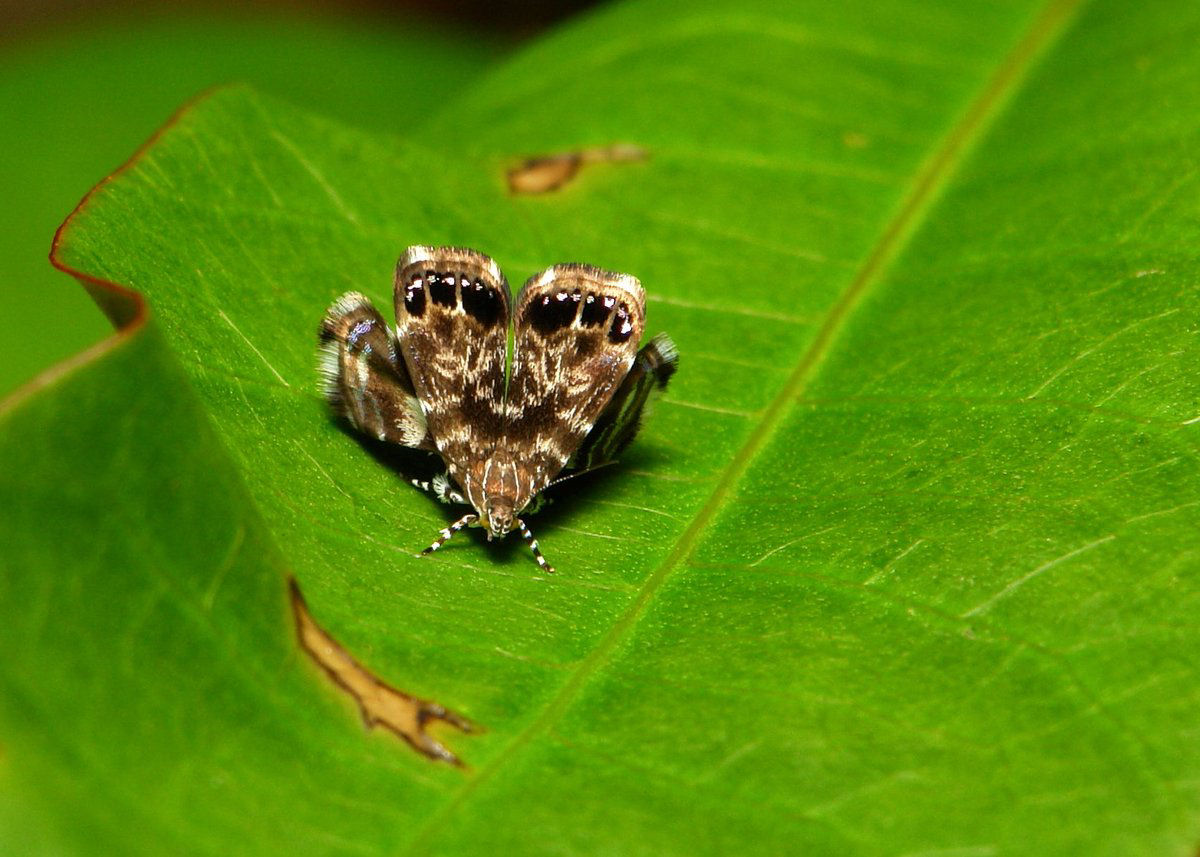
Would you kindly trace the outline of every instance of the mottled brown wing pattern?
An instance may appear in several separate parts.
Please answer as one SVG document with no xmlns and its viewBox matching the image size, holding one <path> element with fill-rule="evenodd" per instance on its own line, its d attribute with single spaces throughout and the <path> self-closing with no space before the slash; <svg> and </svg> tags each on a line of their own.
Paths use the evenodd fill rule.
<svg viewBox="0 0 1200 857">
<path fill-rule="evenodd" d="M 452 477 L 461 485 L 470 463 L 495 446 L 504 433 L 505 363 L 511 300 L 508 284 L 496 264 L 487 256 L 466 248 L 415 246 L 408 249 L 397 264 L 394 296 L 400 349 L 432 437 Z"/>
<path fill-rule="evenodd" d="M 449 471 L 428 482 L 413 481 L 446 502 L 466 503 L 474 509 L 446 527 L 423 553 L 432 553 L 467 526 L 483 526 L 492 540 L 517 529 L 543 570 L 553 571 L 520 513 L 566 467 L 577 473 L 610 463 L 633 439 L 652 398 L 664 389 L 679 363 L 674 343 L 663 333 L 638 350 L 644 327 L 645 294 L 637 278 L 579 264 L 556 265 L 528 280 L 513 309 L 508 284 L 491 258 L 467 248 L 412 246 L 397 263 L 394 298 L 397 320 L 394 334 L 364 296 L 351 291 L 329 309 L 320 329 L 320 351 L 325 393 L 332 406 L 358 429 L 382 440 L 438 452 Z M 514 349 L 507 384 L 505 369 L 510 316 L 513 320 Z"/>
<path fill-rule="evenodd" d="M 332 408 L 358 430 L 377 439 L 410 447 L 433 450 L 434 446 L 407 370 L 399 354 L 395 337 L 382 317 L 366 297 L 356 292 L 349 292 L 337 299 L 326 312 L 319 331 L 319 359 L 325 397 Z"/>
<path fill-rule="evenodd" d="M 553 480 L 587 436 L 633 365 L 644 326 L 645 294 L 637 278 L 578 264 L 554 266 L 530 279 L 519 294 L 515 311 L 515 339 L 512 372 L 508 393 L 506 438 L 528 482 L 521 494 L 534 496 Z"/>
<path fill-rule="evenodd" d="M 664 333 L 657 335 L 638 352 L 632 367 L 591 430 L 567 463 L 567 468 L 579 474 L 613 462 L 635 437 L 653 399 L 662 393 L 678 365 L 678 352 L 671 338 Z"/>
</svg>

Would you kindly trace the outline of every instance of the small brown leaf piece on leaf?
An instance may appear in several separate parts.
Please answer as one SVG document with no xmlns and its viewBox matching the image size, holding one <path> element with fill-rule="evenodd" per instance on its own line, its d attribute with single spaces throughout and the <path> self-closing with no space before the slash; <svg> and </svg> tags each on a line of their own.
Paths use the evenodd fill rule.
<svg viewBox="0 0 1200 857">
<path fill-rule="evenodd" d="M 507 176 L 510 193 L 516 194 L 538 194 L 557 190 L 574 178 L 582 166 L 599 163 L 621 163 L 644 161 L 647 156 L 646 150 L 638 146 L 627 144 L 614 144 L 530 158 L 517 167 L 509 169 Z"/>
<path fill-rule="evenodd" d="M 360 664 L 312 618 L 296 581 L 292 578 L 289 582 L 292 606 L 300 645 L 335 684 L 349 694 L 358 703 L 364 723 L 368 728 L 383 726 L 402 738 L 414 749 L 432 759 L 462 767 L 463 763 L 455 754 L 425 732 L 425 727 L 430 720 L 443 721 L 466 733 L 479 732 L 480 728 L 465 718 L 434 702 L 409 695 L 382 681 Z"/>
</svg>

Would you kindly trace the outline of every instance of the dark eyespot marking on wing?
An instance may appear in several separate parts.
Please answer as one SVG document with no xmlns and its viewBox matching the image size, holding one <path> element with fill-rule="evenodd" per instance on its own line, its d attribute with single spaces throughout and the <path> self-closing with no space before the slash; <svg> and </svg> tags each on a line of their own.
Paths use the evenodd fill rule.
<svg viewBox="0 0 1200 857">
<path fill-rule="evenodd" d="M 572 292 L 563 290 L 555 293 L 548 293 L 529 305 L 525 317 L 525 322 L 532 326 L 541 336 L 547 336 L 572 324 L 579 309 L 582 297 L 580 290 Z"/>
<path fill-rule="evenodd" d="M 461 279 L 461 300 L 463 311 L 485 328 L 491 328 L 499 322 L 504 312 L 504 306 L 501 296 L 495 288 L 484 284 L 479 277 L 469 282 L 465 275 Z"/>
<path fill-rule="evenodd" d="M 623 302 L 617 306 L 608 334 L 609 341 L 616 344 L 628 341 L 634 329 L 633 324 L 628 306 Z"/>
<path fill-rule="evenodd" d="M 580 318 L 581 327 L 590 328 L 603 324 L 609 316 L 614 299 L 593 294 L 588 294 L 584 300 Z"/>
<path fill-rule="evenodd" d="M 604 324 L 612 317 L 608 332 L 608 341 L 618 344 L 628 341 L 634 330 L 632 315 L 628 305 L 610 296 L 591 294 L 585 295 L 577 288 L 574 292 L 561 291 L 544 295 L 529 305 L 523 320 L 544 337 L 573 325 L 578 317 L 578 325 L 583 328 L 593 328 Z"/>
<path fill-rule="evenodd" d="M 468 273 L 429 270 L 411 273 L 404 287 L 403 305 L 411 316 L 420 317 L 425 311 L 427 296 L 434 304 L 449 308 L 461 307 L 464 312 L 486 329 L 493 327 L 501 321 L 506 313 L 506 302 L 495 286 L 486 283 L 479 277 L 472 278 Z"/>
<path fill-rule="evenodd" d="M 426 298 L 425 278 L 419 273 L 413 272 L 404 287 L 404 306 L 408 313 L 416 318 L 422 316 L 425 310 Z"/>
<path fill-rule="evenodd" d="M 451 308 L 457 304 L 456 293 L 456 281 L 453 274 L 445 274 L 428 269 L 425 274 L 431 300 L 435 304 Z"/>
</svg>

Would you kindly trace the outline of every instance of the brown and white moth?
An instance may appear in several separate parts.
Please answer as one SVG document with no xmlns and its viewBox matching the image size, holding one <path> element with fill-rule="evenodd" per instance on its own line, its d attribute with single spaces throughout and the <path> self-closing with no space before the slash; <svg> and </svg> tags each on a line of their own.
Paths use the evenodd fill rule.
<svg viewBox="0 0 1200 857">
<path fill-rule="evenodd" d="M 679 361 L 671 338 L 661 333 L 639 350 L 645 315 L 645 293 L 637 278 L 580 264 L 558 264 L 528 279 L 513 306 L 507 281 L 491 257 L 460 247 L 412 246 L 400 257 L 395 274 L 395 332 L 363 295 L 351 291 L 332 303 L 320 327 L 320 363 L 326 398 L 356 429 L 380 440 L 437 453 L 446 465 L 446 473 L 418 486 L 448 503 L 466 503 L 475 509 L 445 529 L 423 553 L 435 551 L 465 526 L 486 526 L 489 540 L 505 536 L 515 525 L 543 569 L 553 572 L 521 516 L 540 505 L 539 493 L 556 481 L 608 464 L 633 440 L 651 397 L 665 388 Z M 514 331 L 511 372 L 505 376 L 510 320 Z"/>
</svg>

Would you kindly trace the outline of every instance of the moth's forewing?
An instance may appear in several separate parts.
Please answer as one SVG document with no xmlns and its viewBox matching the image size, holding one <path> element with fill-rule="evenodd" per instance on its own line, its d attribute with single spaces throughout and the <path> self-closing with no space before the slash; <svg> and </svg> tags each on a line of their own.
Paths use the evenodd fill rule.
<svg viewBox="0 0 1200 857">
<path fill-rule="evenodd" d="M 416 398 L 412 381 L 398 351 L 395 337 L 380 314 L 364 295 L 349 291 L 333 303 L 326 313 L 319 331 L 319 354 L 324 394 L 333 409 L 358 430 L 377 439 L 415 448 L 434 449 L 423 413 Z"/>
<path fill-rule="evenodd" d="M 516 302 L 513 366 L 508 392 L 507 443 L 520 460 L 530 481 L 527 491 L 533 496 L 553 480 L 587 435 L 632 367 L 644 327 L 645 295 L 640 283 L 632 277 L 576 263 L 555 266 L 528 280 Z"/>
<path fill-rule="evenodd" d="M 612 462 L 634 440 L 650 402 L 665 389 L 678 364 L 678 352 L 672 340 L 665 334 L 658 334 L 638 352 L 632 367 L 592 428 L 568 462 L 567 469 L 578 472 L 584 472 Z"/>
<path fill-rule="evenodd" d="M 511 299 L 508 283 L 491 258 L 468 248 L 413 246 L 404 253 L 397 265 L 394 296 L 400 351 L 411 378 L 431 435 L 452 476 L 461 486 L 470 462 L 491 450 L 504 434 L 505 363 Z"/>
</svg>

